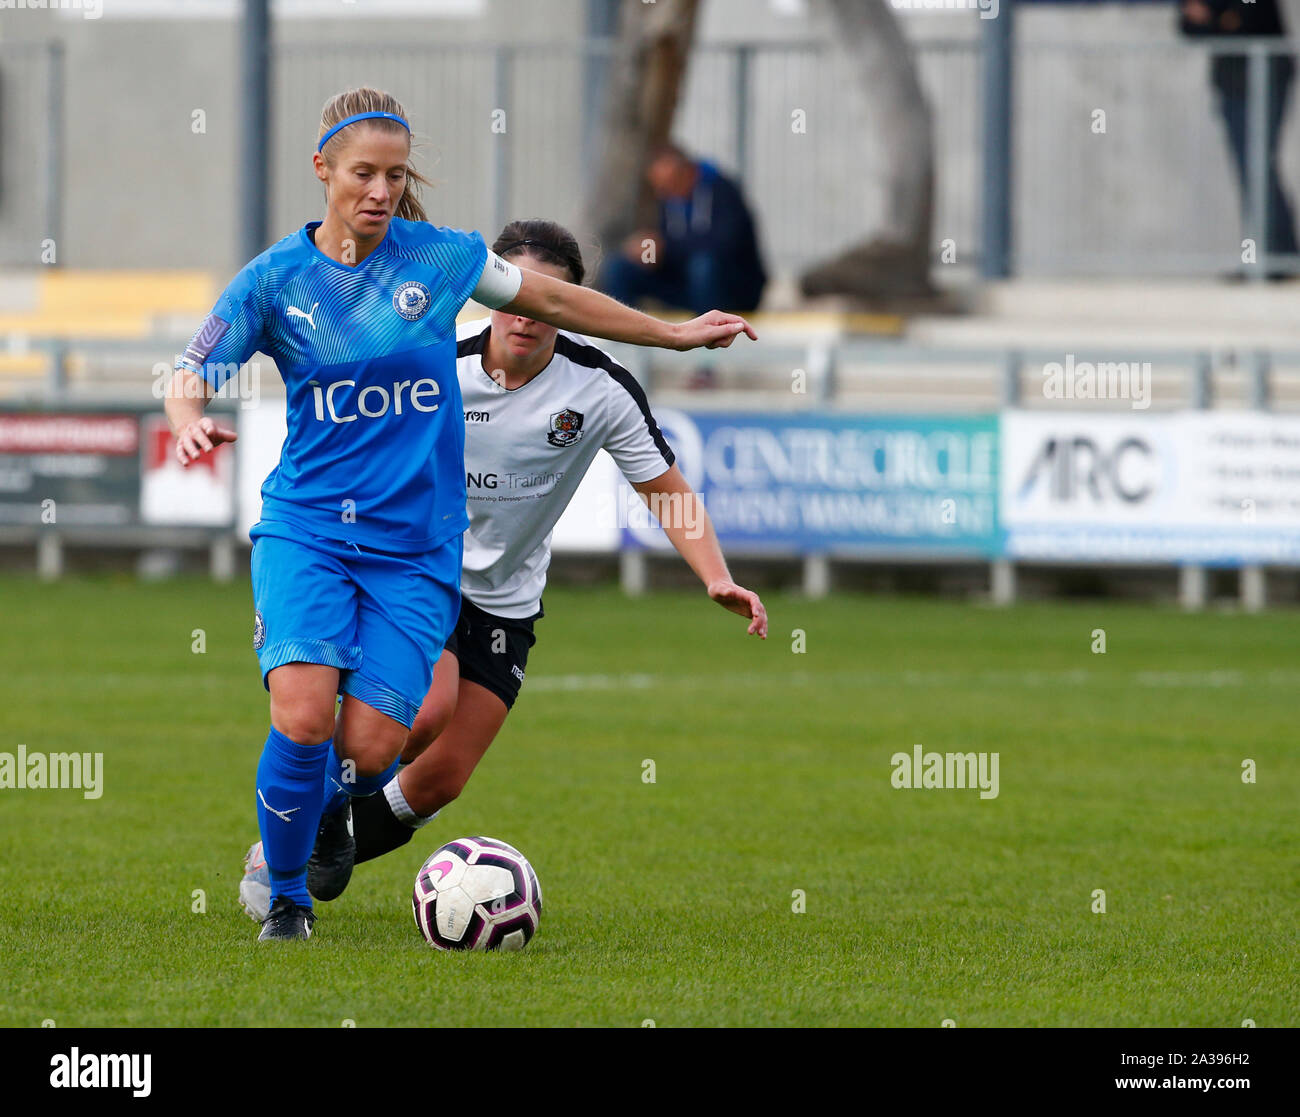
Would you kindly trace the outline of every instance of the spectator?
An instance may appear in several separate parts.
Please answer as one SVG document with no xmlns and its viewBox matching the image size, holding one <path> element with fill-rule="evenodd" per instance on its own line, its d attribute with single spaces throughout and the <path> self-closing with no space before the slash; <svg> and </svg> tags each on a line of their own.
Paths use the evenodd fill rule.
<svg viewBox="0 0 1300 1117">
<path fill-rule="evenodd" d="M 599 288 L 620 301 L 633 306 L 648 295 L 668 306 L 694 312 L 696 307 L 752 311 L 760 301 L 766 279 L 753 219 L 738 186 L 707 161 L 694 161 L 675 145 L 663 144 L 653 152 L 645 174 L 659 205 L 659 230 L 638 232 L 623 242 L 621 254 L 608 257 L 600 275 Z"/>
<path fill-rule="evenodd" d="M 1277 141 L 1294 72 L 1294 60 L 1289 54 L 1273 54 L 1268 57 L 1266 94 L 1267 252 L 1271 254 L 1296 254 L 1297 244 L 1292 210 L 1281 186 L 1275 161 Z M 1184 35 L 1225 39 L 1252 37 L 1286 37 L 1277 0 L 1180 0 L 1180 27 Z M 1243 209 L 1248 211 L 1249 171 L 1248 107 L 1249 101 L 1248 57 L 1244 54 L 1223 53 L 1213 56 L 1211 78 L 1216 89 L 1242 191 Z M 1270 278 L 1281 277 L 1272 272 Z"/>
</svg>

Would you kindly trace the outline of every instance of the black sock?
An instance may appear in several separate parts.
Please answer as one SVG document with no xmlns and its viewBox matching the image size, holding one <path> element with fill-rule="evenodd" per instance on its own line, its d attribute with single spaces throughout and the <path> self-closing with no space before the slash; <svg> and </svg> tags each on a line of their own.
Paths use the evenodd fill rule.
<svg viewBox="0 0 1300 1117">
<path fill-rule="evenodd" d="M 399 848 L 409 842 L 416 831 L 394 815 L 385 794 L 381 791 L 368 797 L 354 799 L 352 803 L 353 830 L 356 847 L 355 863 L 361 863 L 375 858 Z"/>
</svg>

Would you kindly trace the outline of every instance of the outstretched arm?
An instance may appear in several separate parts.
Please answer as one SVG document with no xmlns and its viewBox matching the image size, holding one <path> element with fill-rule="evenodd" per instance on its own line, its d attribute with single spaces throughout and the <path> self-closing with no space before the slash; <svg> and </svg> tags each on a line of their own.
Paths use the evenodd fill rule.
<svg viewBox="0 0 1300 1117">
<path fill-rule="evenodd" d="M 751 620 L 747 633 L 766 638 L 768 625 L 766 611 L 758 595 L 736 584 L 732 580 L 710 519 L 701 499 L 692 489 L 677 466 L 673 465 L 667 472 L 651 480 L 632 485 L 658 519 L 670 541 L 705 585 L 710 598 L 727 609 Z"/>
<path fill-rule="evenodd" d="M 678 350 L 727 347 L 741 331 L 754 341 L 757 335 L 747 321 L 739 316 L 715 310 L 685 323 L 668 323 L 637 311 L 593 289 L 573 284 L 521 267 L 523 279 L 520 288 L 512 301 L 498 308 L 506 313 L 522 315 L 556 327 L 615 341 Z"/>
</svg>

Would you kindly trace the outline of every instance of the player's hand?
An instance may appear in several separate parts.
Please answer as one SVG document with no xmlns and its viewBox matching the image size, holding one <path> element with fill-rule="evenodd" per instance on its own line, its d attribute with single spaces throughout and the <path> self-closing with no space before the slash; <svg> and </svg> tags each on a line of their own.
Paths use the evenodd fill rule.
<svg viewBox="0 0 1300 1117">
<path fill-rule="evenodd" d="M 178 431 L 176 437 L 176 456 L 182 466 L 186 467 L 204 453 L 213 451 L 218 444 L 237 441 L 237 433 L 232 429 L 219 426 L 211 416 L 205 416 L 187 424 Z"/>
<path fill-rule="evenodd" d="M 739 334 L 744 333 L 752 340 L 757 340 L 756 332 L 744 318 L 733 314 L 712 310 L 705 314 L 675 327 L 672 348 L 681 351 L 702 347 L 711 349 L 729 346 Z"/>
<path fill-rule="evenodd" d="M 730 611 L 751 620 L 747 633 L 766 640 L 768 629 L 767 613 L 758 595 L 730 581 L 717 581 L 709 585 L 707 591 L 711 599 Z"/>
</svg>

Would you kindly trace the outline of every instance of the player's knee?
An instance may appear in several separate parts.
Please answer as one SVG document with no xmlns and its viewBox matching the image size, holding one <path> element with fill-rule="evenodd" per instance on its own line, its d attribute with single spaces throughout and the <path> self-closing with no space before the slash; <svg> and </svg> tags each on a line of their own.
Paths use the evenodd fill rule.
<svg viewBox="0 0 1300 1117">
<path fill-rule="evenodd" d="M 444 805 L 453 801 L 458 798 L 467 781 L 467 777 L 457 772 L 453 772 L 445 775 L 439 785 L 439 798 L 443 801 Z"/>
<path fill-rule="evenodd" d="M 395 734 L 363 742 L 349 742 L 348 747 L 349 758 L 355 763 L 357 775 L 370 778 L 379 776 L 389 768 L 398 757 L 402 749 L 402 738 Z"/>
<path fill-rule="evenodd" d="M 469 772 L 462 772 L 456 765 L 440 764 L 421 773 L 418 766 L 408 770 L 413 778 L 410 787 L 404 786 L 408 801 L 415 811 L 426 814 L 441 809 L 458 797 L 468 780 Z"/>
<path fill-rule="evenodd" d="M 429 815 L 442 809 L 455 799 L 456 795 L 451 793 L 440 783 L 421 784 L 415 791 L 407 791 L 406 796 L 409 806 L 418 814 Z"/>
<path fill-rule="evenodd" d="M 297 744 L 307 746 L 322 744 L 334 735 L 333 711 L 317 709 L 309 702 L 291 702 L 277 705 L 272 709 L 272 723 L 276 730 Z"/>
<path fill-rule="evenodd" d="M 422 710 L 415 720 L 407 737 L 403 750 L 403 758 L 413 759 L 424 751 L 437 737 L 445 727 L 448 718 L 439 711 L 426 713 Z"/>
<path fill-rule="evenodd" d="M 467 766 L 463 763 L 450 766 L 444 774 L 442 791 L 449 802 L 458 797 L 468 782 L 475 767 L 471 764 Z"/>
</svg>

